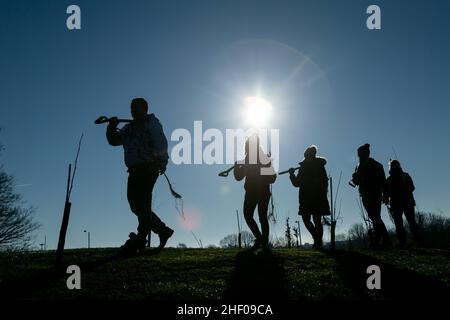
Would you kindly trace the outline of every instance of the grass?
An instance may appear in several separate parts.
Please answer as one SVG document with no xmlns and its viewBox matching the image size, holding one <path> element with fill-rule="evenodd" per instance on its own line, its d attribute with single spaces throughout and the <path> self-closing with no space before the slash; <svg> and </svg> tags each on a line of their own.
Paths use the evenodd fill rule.
<svg viewBox="0 0 450 320">
<path fill-rule="evenodd" d="M 0 255 L 0 295 L 10 299 L 124 299 L 128 300 L 155 299 L 231 299 L 261 298 L 307 300 L 350 299 L 377 300 L 407 298 L 448 298 L 450 287 L 450 257 L 447 251 L 429 249 L 376 251 L 359 250 L 339 251 L 332 255 L 326 252 L 291 249 L 275 249 L 271 256 L 256 255 L 233 249 L 180 249 L 168 248 L 158 255 L 143 254 L 135 257 L 117 258 L 117 249 L 66 250 L 64 266 L 75 264 L 81 267 L 81 290 L 68 290 L 66 286 L 67 275 L 64 270 L 54 270 L 54 252 L 40 252 Z M 366 285 L 366 267 L 372 263 L 381 267 L 382 290 L 367 290 Z"/>
</svg>

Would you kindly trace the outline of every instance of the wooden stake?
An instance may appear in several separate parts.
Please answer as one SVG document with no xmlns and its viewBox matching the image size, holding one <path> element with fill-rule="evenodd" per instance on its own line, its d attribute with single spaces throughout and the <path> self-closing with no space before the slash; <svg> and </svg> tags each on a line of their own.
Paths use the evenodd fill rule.
<svg viewBox="0 0 450 320">
<path fill-rule="evenodd" d="M 239 217 L 238 210 L 236 210 L 237 221 L 238 227 L 238 246 L 240 250 L 242 248 L 241 233 L 240 225 L 239 221 Z"/>
<path fill-rule="evenodd" d="M 61 265 L 63 254 L 65 242 L 65 239 L 67 231 L 70 214 L 71 205 L 70 198 L 70 192 L 69 192 L 71 176 L 71 164 L 69 164 L 68 176 L 66 193 L 66 197 L 62 221 L 60 230 L 59 237 L 58 245 L 56 253 L 56 266 L 58 267 Z"/>
<path fill-rule="evenodd" d="M 335 226 L 336 228 L 335 214 L 334 210 L 335 210 L 333 203 L 333 190 L 332 177 L 330 177 L 330 182 L 331 202 L 331 217 L 330 236 L 330 248 L 331 252 L 334 252 L 335 250 Z"/>
</svg>

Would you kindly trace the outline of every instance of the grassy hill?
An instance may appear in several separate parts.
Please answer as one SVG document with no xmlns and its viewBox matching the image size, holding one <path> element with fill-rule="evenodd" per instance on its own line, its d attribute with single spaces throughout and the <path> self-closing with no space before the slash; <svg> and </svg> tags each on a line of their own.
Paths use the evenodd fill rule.
<svg viewBox="0 0 450 320">
<path fill-rule="evenodd" d="M 375 251 L 358 250 L 350 251 L 338 251 L 333 255 L 326 252 L 292 249 L 276 249 L 271 256 L 264 256 L 231 249 L 178 249 L 168 248 L 158 255 L 147 254 L 126 258 L 117 258 L 117 249 L 66 250 L 64 265 L 77 264 L 81 269 L 81 290 L 68 290 L 66 286 L 67 275 L 64 269 L 57 270 L 53 268 L 54 252 L 40 252 L 0 255 L 0 295 L 10 299 L 177 299 L 211 299 L 260 297 L 265 298 L 314 300 L 333 299 L 364 299 L 435 298 L 448 299 L 450 295 L 450 256 L 447 251 L 426 249 Z M 377 264 L 381 270 L 381 290 L 370 290 L 366 288 L 367 266 Z"/>
</svg>

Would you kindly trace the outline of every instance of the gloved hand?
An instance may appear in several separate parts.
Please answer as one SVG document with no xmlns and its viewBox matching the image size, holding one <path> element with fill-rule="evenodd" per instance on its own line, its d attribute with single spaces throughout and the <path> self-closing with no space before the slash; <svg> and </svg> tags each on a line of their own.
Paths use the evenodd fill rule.
<svg viewBox="0 0 450 320">
<path fill-rule="evenodd" d="M 109 117 L 109 122 L 108 127 L 109 129 L 113 129 L 117 128 L 117 127 L 119 123 L 118 118 L 116 117 L 111 117 L 110 119 Z"/>
<path fill-rule="evenodd" d="M 295 169 L 293 168 L 289 168 L 289 170 L 288 171 L 290 176 L 294 175 L 295 173 Z"/>
</svg>

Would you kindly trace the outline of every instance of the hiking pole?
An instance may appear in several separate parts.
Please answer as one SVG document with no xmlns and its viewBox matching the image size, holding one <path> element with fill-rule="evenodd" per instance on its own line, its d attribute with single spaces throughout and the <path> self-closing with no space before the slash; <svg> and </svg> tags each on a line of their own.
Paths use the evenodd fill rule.
<svg viewBox="0 0 450 320">
<path fill-rule="evenodd" d="M 221 177 L 227 177 L 230 171 L 231 172 L 235 167 L 235 165 L 233 165 L 233 166 L 226 170 L 219 173 L 218 175 Z"/>
<path fill-rule="evenodd" d="M 105 116 L 101 116 L 97 118 L 94 123 L 97 124 L 102 124 L 110 121 L 110 118 L 109 118 Z M 117 119 L 119 123 L 121 122 L 125 123 L 129 123 L 133 121 L 129 119 Z"/>
<path fill-rule="evenodd" d="M 282 175 L 288 173 L 289 171 L 289 169 L 278 173 L 278 175 Z M 299 169 L 301 167 L 299 166 L 300 167 L 296 167 L 295 166 L 294 171 Z"/>
</svg>

